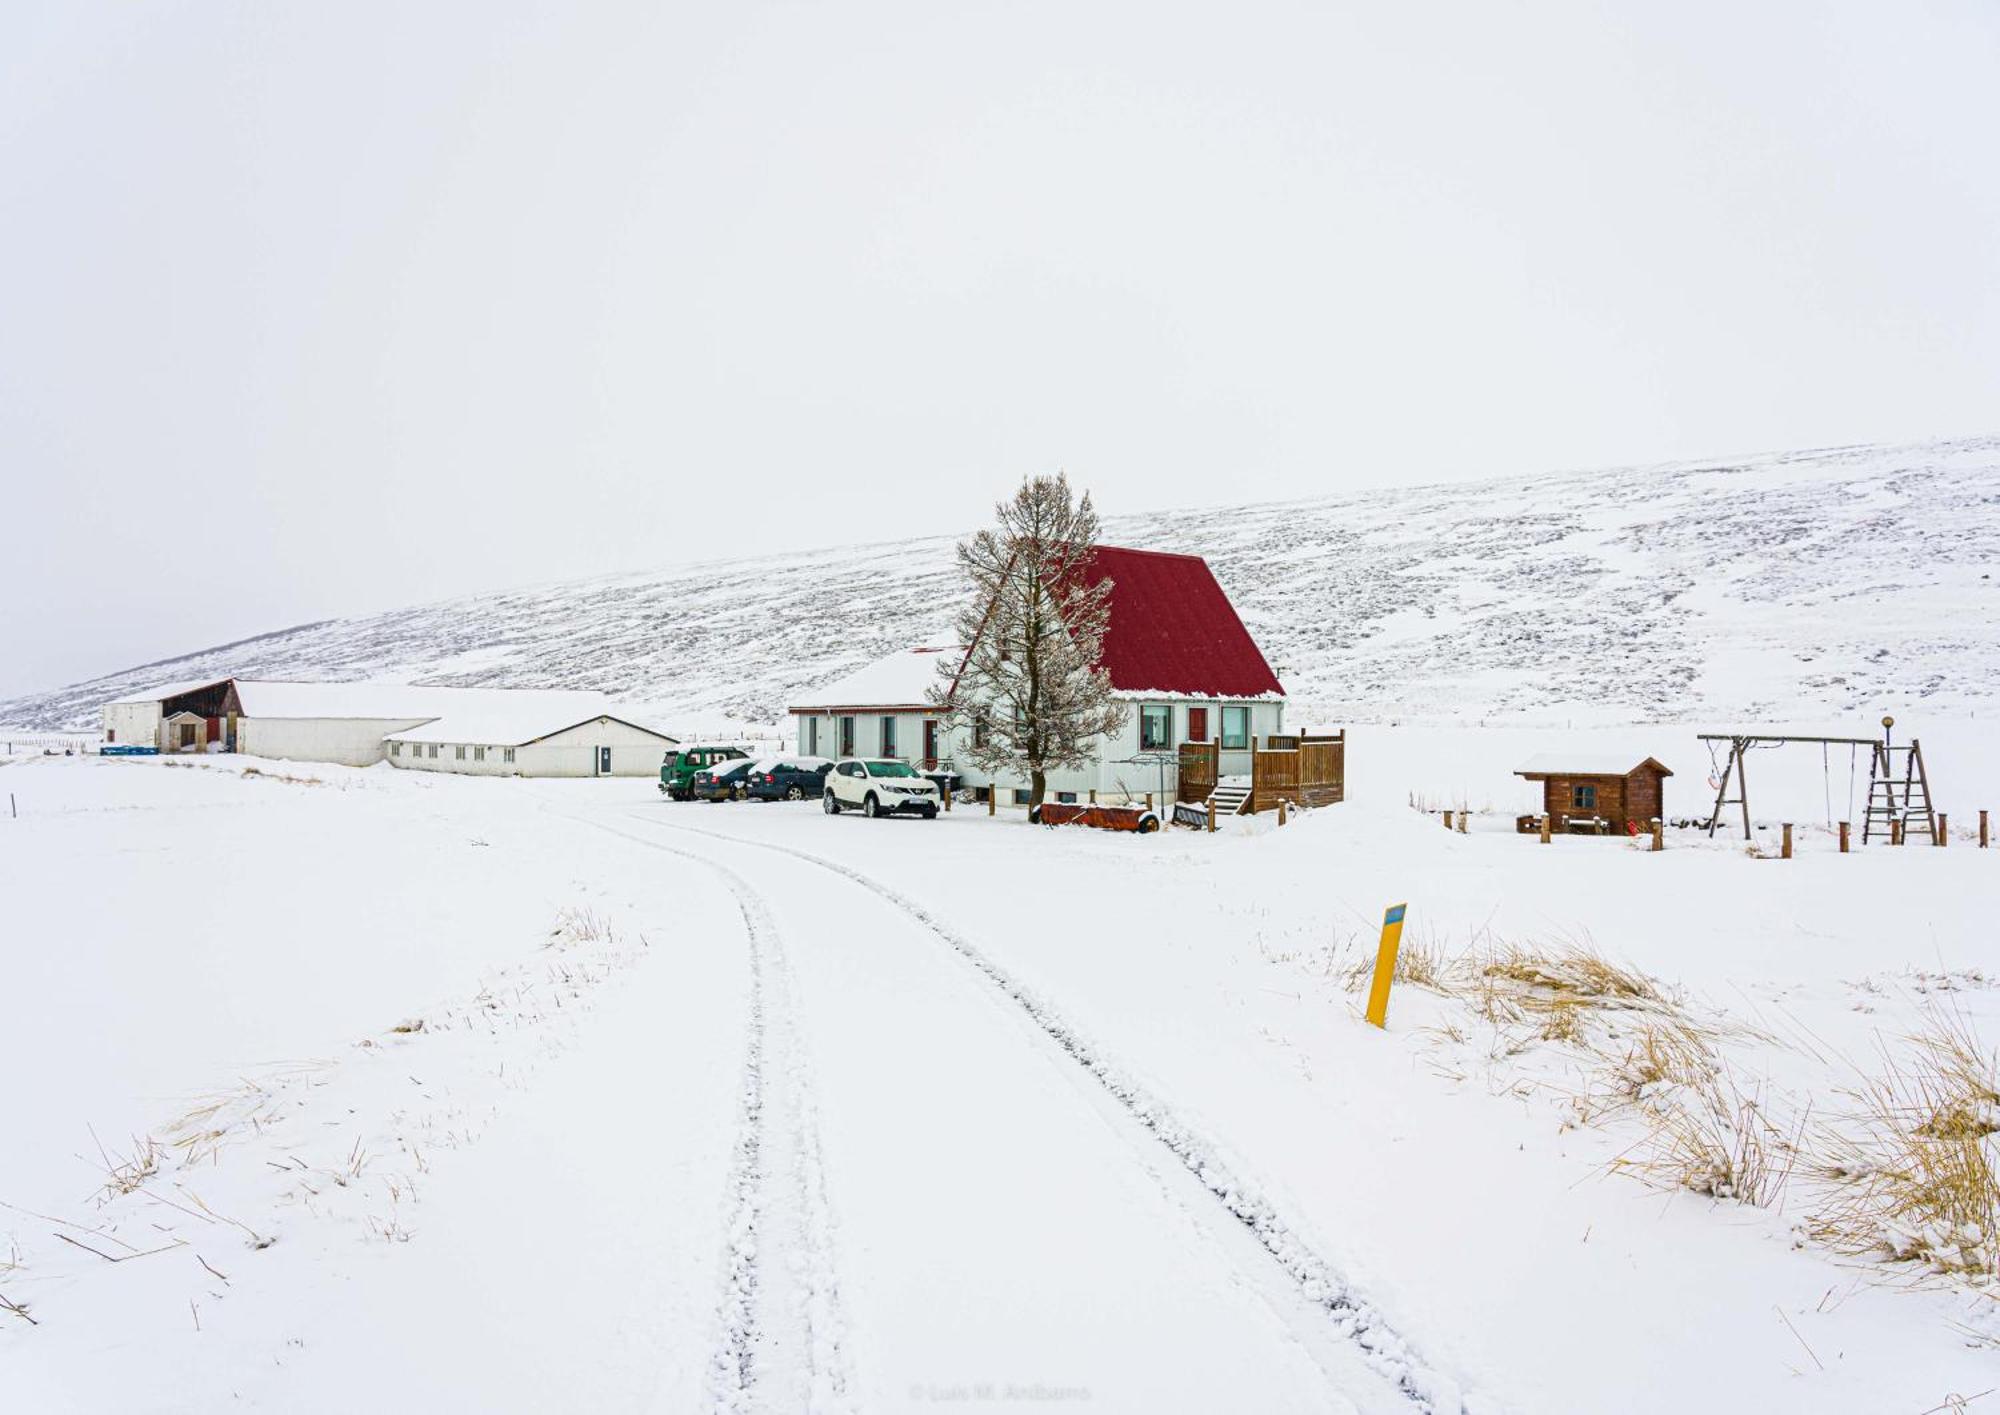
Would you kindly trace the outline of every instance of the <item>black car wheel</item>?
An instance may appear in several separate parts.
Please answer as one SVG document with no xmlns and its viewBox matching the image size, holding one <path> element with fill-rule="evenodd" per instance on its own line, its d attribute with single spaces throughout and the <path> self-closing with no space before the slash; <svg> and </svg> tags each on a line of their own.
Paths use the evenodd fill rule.
<svg viewBox="0 0 2000 1415">
<path fill-rule="evenodd" d="M 924 819 L 929 820 L 934 820 L 938 814 L 938 808 L 934 807 L 928 807 L 923 809 L 922 814 Z"/>
<path fill-rule="evenodd" d="M 793 801 L 799 801 L 804 799 L 804 792 L 801 786 L 793 784 L 785 791 L 785 799 Z"/>
<path fill-rule="evenodd" d="M 877 818 L 882 814 L 876 794 L 871 793 L 865 798 L 863 807 L 864 815 L 871 819 Z"/>
<path fill-rule="evenodd" d="M 826 814 L 833 815 L 838 815 L 842 809 L 840 803 L 831 791 L 827 791 L 823 796 L 823 808 Z"/>
</svg>

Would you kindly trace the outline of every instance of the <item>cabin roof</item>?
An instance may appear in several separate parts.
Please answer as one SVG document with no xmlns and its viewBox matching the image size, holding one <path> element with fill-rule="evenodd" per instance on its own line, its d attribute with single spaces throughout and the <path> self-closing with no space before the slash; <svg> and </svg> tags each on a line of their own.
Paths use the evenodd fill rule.
<svg viewBox="0 0 2000 1415">
<path fill-rule="evenodd" d="M 1635 762 L 1628 756 L 1600 753 L 1558 751 L 1537 754 L 1515 770 L 1515 775 L 1534 780 L 1550 777 L 1626 777 L 1646 767 L 1656 769 L 1663 776 L 1673 775 L 1672 771 L 1653 757 L 1645 757 Z"/>
</svg>

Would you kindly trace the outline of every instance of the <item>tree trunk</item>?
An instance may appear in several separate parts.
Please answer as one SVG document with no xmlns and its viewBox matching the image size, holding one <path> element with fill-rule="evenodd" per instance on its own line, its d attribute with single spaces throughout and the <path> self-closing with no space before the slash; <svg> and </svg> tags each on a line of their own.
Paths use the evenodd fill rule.
<svg viewBox="0 0 2000 1415">
<path fill-rule="evenodd" d="M 1031 794 L 1030 804 L 1031 808 L 1043 803 L 1046 793 L 1046 772 L 1039 768 L 1032 768 L 1030 774 L 1030 782 Z"/>
</svg>

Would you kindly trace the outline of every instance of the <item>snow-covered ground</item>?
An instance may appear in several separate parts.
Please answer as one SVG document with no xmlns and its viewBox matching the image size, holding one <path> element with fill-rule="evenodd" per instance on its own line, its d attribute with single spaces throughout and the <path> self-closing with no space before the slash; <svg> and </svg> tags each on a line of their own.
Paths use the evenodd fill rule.
<svg viewBox="0 0 2000 1415">
<path fill-rule="evenodd" d="M 1804 1169 L 1762 1206 L 1649 1180 L 1643 1107 L 1606 1103 L 1607 1065 L 1655 1016 L 1691 1019 L 1778 1128 L 1813 1125 L 1935 1008 L 2000 1037 L 2000 850 L 1875 847 L 1842 857 L 1819 822 L 1844 815 L 1845 765 L 1804 747 L 1759 755 L 1751 781 L 1760 819 L 1799 823 L 1796 860 L 1677 830 L 1659 856 L 1621 840 L 1534 841 L 1511 827 L 1532 796 L 1508 771 L 1530 752 L 1574 743 L 1654 754 L 1671 765 L 1670 815 L 1704 811 L 1708 762 L 1685 728 L 1356 728 L 1346 805 L 1208 835 L 1046 831 L 963 808 L 933 823 L 827 818 L 813 806 L 666 804 L 647 783 L 494 781 L 250 762 L 18 758 L 0 771 L 21 815 L 0 820 L 0 934 L 10 1079 L 0 1095 L 0 1304 L 0 1387 L 0 1409 L 900 1410 L 1016 1401 L 1110 1410 L 1919 1411 L 1990 1389 L 2000 1322 L 1984 1289 L 1830 1248 L 1811 1228 L 1824 1199 Z M 1561 1029 L 1498 1014 L 1460 989 L 1397 984 L 1386 1033 L 1363 1024 L 1355 982 L 1385 905 L 1408 900 L 1412 952 L 1582 941 L 1655 979 L 1666 1010 L 1586 1010 Z M 1975 717 L 1913 721 L 1956 824 L 2000 803 L 2000 747 Z M 1465 835 L 1412 801 L 1476 811 Z"/>
<path fill-rule="evenodd" d="M 1428 721 L 1603 722 L 1937 713 L 2000 709 L 2000 437 L 1894 447 L 1858 447 L 1383 491 L 1320 500 L 1106 516 L 1109 542 L 1205 555 L 1293 697 L 1292 726 Z M 748 559 L 518 590 L 283 630 L 0 704 L 0 723 L 95 728 L 103 701 L 202 674 L 605 690 L 685 738 L 733 724 L 768 727 L 810 692 L 885 654 L 946 637 L 961 593 L 948 538 Z"/>
</svg>

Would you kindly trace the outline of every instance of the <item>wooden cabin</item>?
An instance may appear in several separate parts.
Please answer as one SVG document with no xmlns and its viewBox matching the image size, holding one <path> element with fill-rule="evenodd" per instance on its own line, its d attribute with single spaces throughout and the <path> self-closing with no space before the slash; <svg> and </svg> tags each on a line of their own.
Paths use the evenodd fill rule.
<svg viewBox="0 0 2000 1415">
<path fill-rule="evenodd" d="M 1648 830 L 1652 820 L 1663 816 L 1663 781 L 1673 772 L 1651 756 L 1629 766 L 1630 758 L 1597 754 L 1556 752 L 1536 755 L 1513 774 L 1543 784 L 1543 812 L 1550 816 L 1556 829 L 1564 832 L 1634 834 Z M 1523 830 L 1532 828 L 1533 817 L 1523 817 Z"/>
</svg>

